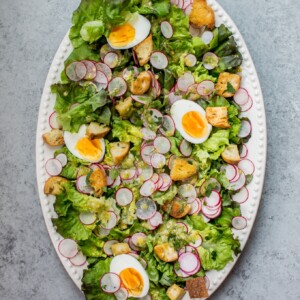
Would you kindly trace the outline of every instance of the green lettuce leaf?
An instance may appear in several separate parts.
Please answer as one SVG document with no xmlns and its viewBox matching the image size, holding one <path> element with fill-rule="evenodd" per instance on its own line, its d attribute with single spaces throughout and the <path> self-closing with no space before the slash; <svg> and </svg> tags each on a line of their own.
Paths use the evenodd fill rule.
<svg viewBox="0 0 300 300">
<path fill-rule="evenodd" d="M 229 130 L 217 130 L 215 133 L 211 134 L 211 135 L 202 145 L 202 147 L 206 150 L 210 152 L 216 152 L 220 150 L 224 146 L 228 145 L 229 143 Z"/>
<path fill-rule="evenodd" d="M 162 192 L 158 191 L 156 192 L 152 195 L 152 199 L 158 203 L 158 204 L 163 205 L 165 202 L 173 200 L 177 193 L 178 189 L 175 185 L 172 185 L 166 192 Z"/>
<path fill-rule="evenodd" d="M 80 249 L 84 255 L 88 256 L 89 257 L 104 257 L 108 256 L 103 252 L 103 249 L 104 241 L 103 241 L 98 238 L 93 234 L 86 240 L 81 241 L 77 244 L 79 244 Z"/>
<path fill-rule="evenodd" d="M 120 141 L 125 142 L 131 142 L 135 144 L 140 144 L 143 136 L 139 128 L 133 125 L 128 121 L 126 120 L 122 120 L 118 118 L 114 118 L 113 120 L 112 129 L 112 134 L 114 138 L 118 138 Z"/>
</svg>

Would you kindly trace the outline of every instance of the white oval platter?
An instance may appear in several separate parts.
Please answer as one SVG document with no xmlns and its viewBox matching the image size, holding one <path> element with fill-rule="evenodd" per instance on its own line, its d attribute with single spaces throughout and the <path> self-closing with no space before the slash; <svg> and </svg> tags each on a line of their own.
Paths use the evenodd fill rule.
<svg viewBox="0 0 300 300">
<path fill-rule="evenodd" d="M 207 0 L 208 4 L 211 5 L 215 12 L 217 25 L 224 24 L 231 30 L 237 43 L 239 50 L 243 56 L 242 75 L 242 86 L 248 90 L 253 100 L 253 106 L 248 112 L 242 113 L 251 120 L 252 126 L 252 137 L 247 144 L 249 152 L 247 158 L 251 159 L 255 166 L 255 170 L 253 180 L 247 187 L 249 191 L 249 198 L 241 207 L 242 214 L 247 220 L 247 227 L 242 230 L 233 230 L 235 235 L 238 236 L 241 243 L 242 251 L 248 239 L 256 217 L 263 188 L 267 147 L 266 124 L 264 105 L 263 98 L 258 77 L 252 60 L 249 52 L 241 34 L 232 20 L 220 5 L 214 0 Z M 48 119 L 53 110 L 55 100 L 55 96 L 51 94 L 50 86 L 60 80 L 60 74 L 64 67 L 64 62 L 71 52 L 72 48 L 67 33 L 58 49 L 50 68 L 44 88 L 41 100 L 38 121 L 36 140 L 36 166 L 38 187 L 41 206 L 46 224 L 51 240 L 58 255 L 67 272 L 77 286 L 81 288 L 81 281 L 83 270 L 87 268 L 86 264 L 80 267 L 73 266 L 68 259 L 63 257 L 58 251 L 58 245 L 62 238 L 56 231 L 50 219 L 56 216 L 53 207 L 55 196 L 46 196 L 43 191 L 44 184 L 48 177 L 45 171 L 44 165 L 47 160 L 53 156 L 54 149 L 47 146 L 43 141 L 42 134 L 50 130 Z M 213 294 L 229 274 L 238 258 L 238 256 L 221 271 L 208 271 L 207 275 L 210 281 L 209 295 Z"/>
</svg>

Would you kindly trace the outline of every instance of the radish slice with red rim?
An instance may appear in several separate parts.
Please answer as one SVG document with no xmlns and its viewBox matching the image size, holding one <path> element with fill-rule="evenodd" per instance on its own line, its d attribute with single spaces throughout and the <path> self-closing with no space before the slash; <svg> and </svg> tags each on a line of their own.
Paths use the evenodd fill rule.
<svg viewBox="0 0 300 300">
<path fill-rule="evenodd" d="M 114 182 L 111 186 L 113 188 L 119 186 L 121 183 L 121 177 L 118 175 Z"/>
<path fill-rule="evenodd" d="M 103 73 L 104 73 L 108 80 L 109 82 L 112 78 L 112 72 L 110 68 L 105 64 L 100 62 L 99 62 L 95 64 L 97 71 L 99 71 Z"/>
<path fill-rule="evenodd" d="M 194 67 L 196 64 L 197 63 L 197 59 L 195 55 L 191 54 L 187 54 L 184 58 L 184 62 L 187 67 Z"/>
<path fill-rule="evenodd" d="M 211 52 L 206 52 L 208 53 L 204 54 L 202 62 L 203 62 L 203 66 L 208 70 L 212 70 L 218 66 L 219 60 L 218 56 L 215 54 Z"/>
<path fill-rule="evenodd" d="M 249 96 L 248 102 L 245 104 L 240 106 L 241 112 L 246 112 L 250 110 L 252 108 L 253 104 L 253 100 L 251 96 Z"/>
<path fill-rule="evenodd" d="M 211 208 L 215 208 L 220 207 L 221 203 L 221 199 L 220 194 L 216 191 L 211 191 L 210 195 L 203 198 L 203 202 L 206 207 Z"/>
<path fill-rule="evenodd" d="M 115 227 L 117 223 L 117 219 L 118 220 L 116 213 L 112 211 L 108 211 L 109 215 L 109 218 L 104 225 L 103 223 L 102 226 L 104 229 L 111 229 Z"/>
<path fill-rule="evenodd" d="M 135 178 L 137 170 L 135 169 L 137 168 L 132 168 L 130 169 L 124 169 L 120 170 L 120 173 L 119 173 L 122 180 L 127 180 Z"/>
<path fill-rule="evenodd" d="M 248 187 L 244 187 L 240 189 L 238 193 L 231 195 L 231 197 L 232 201 L 236 202 L 240 204 L 246 203 L 245 202 L 248 200 L 249 196 L 249 192 L 247 188 Z"/>
<path fill-rule="evenodd" d="M 248 101 L 249 97 L 249 94 L 247 90 L 243 88 L 239 88 L 234 95 L 233 98 L 235 102 L 236 103 L 241 106 L 241 105 L 245 105 Z"/>
<path fill-rule="evenodd" d="M 144 198 L 140 198 L 136 203 L 136 215 L 139 219 L 143 220 L 147 220 L 154 216 L 154 215 L 157 210 L 157 208 L 155 202 L 151 199 L 147 197 L 142 197 Z"/>
<path fill-rule="evenodd" d="M 228 189 L 236 191 L 239 190 L 245 185 L 246 181 L 246 177 L 244 173 L 240 170 L 239 171 L 239 176 L 238 180 L 234 181 L 235 182 L 230 182 L 230 184 L 228 188 Z"/>
<path fill-rule="evenodd" d="M 131 98 L 135 101 L 144 105 L 148 104 L 147 103 L 147 96 L 141 95 L 131 95 Z"/>
<path fill-rule="evenodd" d="M 165 154 L 169 152 L 171 148 L 171 144 L 168 138 L 161 136 L 155 137 L 153 145 L 158 153 Z"/>
<path fill-rule="evenodd" d="M 149 165 L 151 166 L 151 158 L 153 154 L 155 151 L 155 150 L 154 146 L 149 145 L 144 147 L 141 150 L 141 156 L 144 162 Z"/>
<path fill-rule="evenodd" d="M 172 180 L 170 176 L 171 175 L 169 175 L 165 173 L 162 173 L 159 175 L 160 177 L 163 181 L 163 183 L 161 187 L 160 186 L 160 190 L 165 188 L 171 186 L 172 182 Z"/>
<path fill-rule="evenodd" d="M 160 175 L 159 178 L 159 179 L 157 183 L 156 184 L 156 190 L 158 190 L 163 186 L 164 182 L 162 178 L 161 177 Z"/>
<path fill-rule="evenodd" d="M 171 171 L 173 164 L 174 160 L 177 158 L 176 155 L 175 156 L 174 154 L 170 156 L 168 160 L 168 167 Z"/>
<path fill-rule="evenodd" d="M 243 159 L 247 157 L 248 153 L 248 146 L 247 148 L 246 144 L 243 144 L 240 150 L 240 158 Z"/>
<path fill-rule="evenodd" d="M 157 173 L 154 173 L 151 178 L 151 180 L 155 183 L 157 183 L 159 181 L 160 177 Z"/>
<path fill-rule="evenodd" d="M 115 296 L 117 300 L 124 300 L 128 299 L 129 294 L 127 289 L 123 287 L 121 287 L 118 291 L 114 293 L 114 297 Z"/>
<path fill-rule="evenodd" d="M 202 214 L 208 218 L 210 219 L 214 219 L 220 216 L 220 215 L 222 211 L 222 207 L 220 207 L 216 209 L 212 209 L 207 207 L 203 205 L 202 206 Z"/>
<path fill-rule="evenodd" d="M 100 57 L 102 61 L 103 61 L 103 60 L 105 56 L 108 52 L 114 51 L 115 50 L 108 45 L 110 44 L 104 44 L 100 49 Z"/>
<path fill-rule="evenodd" d="M 209 80 L 204 80 L 198 84 L 197 91 L 199 95 L 205 97 L 210 96 L 213 92 L 215 88 L 215 83 Z"/>
<path fill-rule="evenodd" d="M 173 35 L 174 32 L 173 29 L 172 25 L 167 21 L 163 21 L 162 23 L 161 21 L 160 27 L 162 34 L 166 39 L 170 39 Z"/>
<path fill-rule="evenodd" d="M 116 192 L 115 196 L 117 204 L 120 206 L 125 206 L 129 204 L 133 201 L 134 195 L 133 197 L 133 192 L 128 188 L 126 188 L 122 187 L 124 188 L 119 188 Z"/>
<path fill-rule="evenodd" d="M 221 187 L 220 183 L 214 178 L 212 177 L 210 178 L 209 178 L 203 182 L 200 188 L 200 191 L 201 195 L 205 196 L 206 195 L 206 191 L 209 186 L 211 186 L 212 190 L 219 192 L 221 191 Z"/>
<path fill-rule="evenodd" d="M 108 85 L 108 79 L 104 73 L 100 71 L 97 71 L 96 73 L 96 77 L 94 79 L 94 83 L 95 81 L 96 85 L 99 90 L 104 89 L 106 89 Z"/>
<path fill-rule="evenodd" d="M 184 253 L 192 253 L 196 255 L 197 256 L 199 256 L 197 251 L 196 247 L 189 245 L 187 246 L 185 246 L 181 248 L 178 252 L 178 256 L 179 256 Z"/>
<path fill-rule="evenodd" d="M 159 110 L 155 109 L 150 109 L 149 112 L 149 116 L 147 120 L 147 121 L 151 123 L 153 122 L 158 125 L 161 125 L 163 121 L 163 116 L 161 112 Z"/>
<path fill-rule="evenodd" d="M 91 80 L 95 79 L 97 70 L 94 62 L 87 60 L 82 60 L 84 61 L 80 61 L 85 65 L 87 72 L 86 70 L 86 75 L 84 77 L 85 80 Z"/>
<path fill-rule="evenodd" d="M 159 153 L 156 153 L 151 156 L 151 163 L 152 167 L 159 169 L 165 166 L 166 162 L 166 159 L 164 155 Z"/>
<path fill-rule="evenodd" d="M 72 265 L 77 266 L 82 266 L 86 263 L 87 259 L 85 255 L 84 256 L 82 252 L 78 252 L 74 257 L 69 259 Z"/>
<path fill-rule="evenodd" d="M 138 68 L 136 66 L 132 66 L 132 67 L 125 68 L 122 73 L 122 77 L 127 81 L 131 79 L 135 74 L 136 77 L 139 73 Z"/>
<path fill-rule="evenodd" d="M 153 67 L 157 69 L 163 69 L 167 68 L 168 64 L 168 59 L 166 55 L 163 52 L 157 51 L 152 52 L 152 53 L 150 57 L 150 62 Z"/>
<path fill-rule="evenodd" d="M 230 181 L 234 179 L 236 177 L 237 173 L 237 168 L 233 165 L 227 164 L 229 165 L 225 165 L 221 167 L 221 171 L 225 173 L 226 178 Z"/>
<path fill-rule="evenodd" d="M 131 238 L 131 241 L 135 247 L 140 248 L 140 240 L 145 240 L 147 238 L 146 234 L 142 233 L 143 232 L 140 232 L 133 234 Z"/>
<path fill-rule="evenodd" d="M 96 214 L 92 212 L 81 212 L 79 215 L 79 219 L 81 223 L 85 225 L 89 225 L 94 224 L 97 218 Z"/>
<path fill-rule="evenodd" d="M 186 233 L 188 233 L 188 226 L 183 222 L 176 222 L 177 225 L 183 228 Z"/>
<path fill-rule="evenodd" d="M 208 277 L 209 276 L 204 276 L 206 286 L 207 290 L 209 289 L 210 285 L 210 281 Z"/>
<path fill-rule="evenodd" d="M 196 37 L 199 36 L 200 36 L 203 31 L 202 29 L 194 27 L 195 26 L 190 25 L 189 27 L 189 31 L 191 35 Z"/>
<path fill-rule="evenodd" d="M 60 161 L 60 162 L 62 166 L 62 167 L 66 166 L 66 165 L 68 161 L 66 154 L 62 153 L 58 154 L 55 158 Z"/>
<path fill-rule="evenodd" d="M 238 181 L 238 180 L 240 177 L 240 171 L 238 167 L 234 165 L 232 165 L 236 170 L 236 174 L 234 178 L 230 180 L 230 183 L 234 183 L 234 182 Z"/>
<path fill-rule="evenodd" d="M 182 9 L 186 9 L 192 2 L 191 0 L 183 0 Z"/>
<path fill-rule="evenodd" d="M 71 258 L 76 256 L 78 252 L 78 246 L 76 242 L 72 239 L 68 239 L 68 238 L 60 241 L 58 245 L 58 250 L 61 255 L 65 257 L 70 259 Z"/>
<path fill-rule="evenodd" d="M 152 217 L 148 220 L 151 226 L 156 227 L 160 226 L 159 225 L 163 224 L 163 218 L 161 213 L 160 212 L 156 212 L 153 217 Z"/>
<path fill-rule="evenodd" d="M 246 138 L 247 137 L 251 134 L 252 128 L 250 121 L 246 120 L 242 120 L 240 129 L 238 135 L 238 137 L 242 138 Z"/>
<path fill-rule="evenodd" d="M 156 137 L 156 133 L 148 128 L 145 127 L 141 129 L 141 133 L 143 134 L 143 139 L 146 140 L 154 140 Z"/>
<path fill-rule="evenodd" d="M 76 82 L 81 80 L 85 77 L 87 73 L 87 69 L 84 63 L 80 62 L 73 62 L 66 67 L 66 74 L 69 79 Z"/>
<path fill-rule="evenodd" d="M 196 198 L 191 204 L 190 202 L 191 208 L 190 212 L 189 210 L 189 215 L 194 215 L 198 214 L 201 210 L 202 208 L 202 204 L 200 200 Z"/>
<path fill-rule="evenodd" d="M 60 174 L 63 168 L 61 163 L 58 159 L 54 158 L 51 158 L 46 161 L 45 166 L 46 172 L 51 176 L 56 176 Z"/>
<path fill-rule="evenodd" d="M 180 91 L 187 92 L 189 87 L 195 83 L 195 81 L 194 76 L 190 73 L 186 72 L 180 77 L 179 77 L 177 82 L 178 88 Z"/>
<path fill-rule="evenodd" d="M 92 187 L 87 184 L 87 176 L 85 175 L 77 178 L 76 183 L 76 187 L 79 192 L 85 194 L 90 194 L 94 191 Z"/>
<path fill-rule="evenodd" d="M 188 274 L 192 275 L 197 273 L 200 268 L 200 261 L 198 256 L 191 252 L 185 252 L 187 253 L 183 253 L 179 256 L 178 261 L 180 265 L 180 269 L 187 274 Z"/>
<path fill-rule="evenodd" d="M 57 112 L 54 111 L 49 117 L 49 126 L 53 129 L 60 129 L 61 127 L 57 118 L 58 116 Z"/>
<path fill-rule="evenodd" d="M 164 114 L 163 119 L 162 125 L 159 129 L 160 133 L 164 135 L 165 136 L 170 137 L 174 135 L 176 130 L 175 124 L 171 116 L 165 115 Z"/>
<path fill-rule="evenodd" d="M 126 237 L 123 241 L 123 243 L 127 243 L 128 244 L 131 237 Z"/>
<path fill-rule="evenodd" d="M 191 14 L 192 10 L 192 4 L 189 4 L 184 10 L 185 15 L 189 16 Z"/>
<path fill-rule="evenodd" d="M 184 139 L 183 139 L 181 143 L 180 144 L 179 149 L 182 155 L 186 157 L 189 157 L 192 153 L 192 147 L 190 143 Z"/>
<path fill-rule="evenodd" d="M 150 166 L 146 166 L 148 167 L 143 167 L 141 170 L 141 172 L 139 176 L 142 181 L 145 181 L 151 178 L 153 174 L 153 168 Z"/>
<path fill-rule="evenodd" d="M 106 241 L 103 246 L 103 251 L 104 251 L 106 255 L 111 256 L 113 255 L 113 253 L 111 249 L 112 245 L 119 243 L 119 241 L 115 240 L 108 240 L 110 241 Z"/>
<path fill-rule="evenodd" d="M 207 45 L 209 45 L 213 39 L 214 37 L 214 36 L 213 32 L 209 31 L 204 31 L 201 37 L 202 41 Z"/>
<path fill-rule="evenodd" d="M 107 236 L 109 235 L 111 230 L 110 229 L 106 229 L 102 227 L 99 226 L 98 228 L 98 232 L 96 232 L 96 235 L 102 238 L 103 237 Z"/>
<path fill-rule="evenodd" d="M 147 197 L 152 195 L 156 190 L 156 185 L 153 181 L 149 180 L 148 180 L 144 182 L 140 189 L 140 194 L 143 196 Z"/>
<path fill-rule="evenodd" d="M 202 244 L 203 240 L 200 234 L 199 235 L 199 236 L 194 243 L 190 243 L 190 245 L 196 248 L 200 247 Z"/>
<path fill-rule="evenodd" d="M 119 57 L 118 53 L 117 53 L 113 51 L 109 52 L 104 56 L 103 62 L 108 66 L 108 67 L 112 69 L 118 66 L 119 64 Z"/>
<path fill-rule="evenodd" d="M 111 272 L 107 273 L 106 273 L 101 277 L 100 282 L 100 286 L 102 290 L 106 293 L 111 294 L 117 292 L 121 287 L 121 281 L 120 277 L 116 274 Z"/>
<path fill-rule="evenodd" d="M 231 223 L 233 227 L 234 228 L 238 230 L 240 230 L 245 229 L 247 225 L 247 221 L 245 217 L 241 216 L 237 216 L 232 218 L 232 222 Z"/>
<path fill-rule="evenodd" d="M 238 167 L 241 171 L 242 170 L 245 175 L 252 175 L 254 173 L 255 169 L 255 167 L 252 161 L 248 159 L 243 159 L 238 163 Z"/>
<path fill-rule="evenodd" d="M 190 275 L 189 275 L 184 272 L 180 269 L 176 269 L 176 265 L 174 265 L 174 272 L 178 277 L 182 278 L 186 278 L 192 276 Z"/>
<path fill-rule="evenodd" d="M 109 82 L 108 87 L 108 91 L 111 97 L 119 97 L 125 94 L 127 90 L 127 84 L 123 78 L 119 77 L 115 77 Z"/>
<path fill-rule="evenodd" d="M 182 95 L 176 95 L 176 93 L 174 92 L 170 92 L 168 95 L 168 97 L 170 105 L 172 105 L 176 102 L 182 99 Z"/>
<path fill-rule="evenodd" d="M 197 198 L 197 194 L 196 190 L 194 186 L 190 184 L 184 184 L 180 186 L 179 185 L 178 191 L 178 195 L 182 198 L 186 199 L 187 200 L 191 198 L 195 199 Z"/>
</svg>

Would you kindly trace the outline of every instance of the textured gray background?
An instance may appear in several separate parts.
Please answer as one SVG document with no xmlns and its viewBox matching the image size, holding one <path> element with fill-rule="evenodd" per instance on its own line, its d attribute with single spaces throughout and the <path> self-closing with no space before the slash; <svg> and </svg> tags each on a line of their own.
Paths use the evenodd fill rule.
<svg viewBox="0 0 300 300">
<path fill-rule="evenodd" d="M 39 0 L 24 1 L 18 0 L 0 0 L 0 162 L 0 300 L 54 300 L 83 299 L 82 295 L 65 272 L 51 245 L 44 223 L 39 203 L 35 179 L 35 134 L 40 97 L 49 66 L 56 51 L 70 24 L 70 16 L 79 1 Z M 300 0 L 224 0 L 221 1 L 236 23 L 244 36 L 257 67 L 265 99 L 268 130 L 268 157 L 266 179 L 262 202 L 256 223 L 249 242 L 232 273 L 222 286 L 211 299 L 218 300 L 236 299 L 245 300 L 251 299 L 262 300 L 300 299 L 300 240 L 299 236 L 300 228 L 300 158 L 300 124 L 299 120 L 300 108 L 298 91 L 300 84 L 299 68 L 300 62 Z"/>
</svg>

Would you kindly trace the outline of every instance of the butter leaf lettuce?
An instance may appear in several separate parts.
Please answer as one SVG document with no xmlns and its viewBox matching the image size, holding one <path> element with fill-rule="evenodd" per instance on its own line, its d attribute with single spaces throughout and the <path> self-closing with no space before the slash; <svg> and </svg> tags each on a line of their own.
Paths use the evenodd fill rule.
<svg viewBox="0 0 300 300">
<path fill-rule="evenodd" d="M 107 256 L 103 251 L 103 249 L 104 241 L 103 241 L 98 238 L 93 234 L 86 240 L 80 241 L 79 242 L 79 247 L 83 254 L 89 257 L 107 257 Z"/>
<path fill-rule="evenodd" d="M 159 17 L 163 17 L 168 15 L 169 13 L 170 6 L 170 2 L 169 0 L 157 1 L 159 0 L 149 1 L 145 0 L 147 1 L 142 1 L 141 5 L 134 8 L 133 11 L 140 13 L 138 14 L 147 15 L 155 15 Z"/>
<path fill-rule="evenodd" d="M 112 134 L 114 138 L 118 138 L 120 141 L 125 142 L 131 142 L 135 144 L 140 144 L 143 136 L 139 128 L 133 125 L 128 121 L 126 120 L 122 120 L 118 118 L 114 118 L 113 120 L 112 127 Z"/>
<path fill-rule="evenodd" d="M 158 203 L 158 204 L 163 205 L 165 202 L 170 201 L 174 199 L 177 193 L 178 189 L 175 185 L 173 185 L 167 190 L 169 191 L 163 192 L 157 191 L 152 195 L 152 199 Z"/>
</svg>

